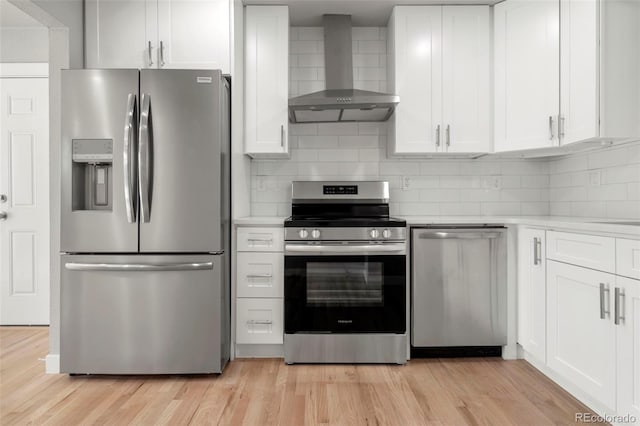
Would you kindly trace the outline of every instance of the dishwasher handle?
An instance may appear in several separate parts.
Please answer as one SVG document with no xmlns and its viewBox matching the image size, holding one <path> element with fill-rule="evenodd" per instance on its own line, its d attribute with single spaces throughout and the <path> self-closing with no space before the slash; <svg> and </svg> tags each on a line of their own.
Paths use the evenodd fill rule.
<svg viewBox="0 0 640 426">
<path fill-rule="evenodd" d="M 493 239 L 502 237 L 504 232 L 490 231 L 482 231 L 478 230 L 470 231 L 448 231 L 439 230 L 435 231 L 424 231 L 418 235 L 418 239 Z"/>
</svg>

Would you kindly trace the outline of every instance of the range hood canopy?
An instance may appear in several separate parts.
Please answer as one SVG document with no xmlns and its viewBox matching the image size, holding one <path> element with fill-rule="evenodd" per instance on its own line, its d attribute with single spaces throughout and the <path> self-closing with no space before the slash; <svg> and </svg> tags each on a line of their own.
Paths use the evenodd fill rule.
<svg viewBox="0 0 640 426">
<path fill-rule="evenodd" d="M 385 121 L 392 115 L 399 100 L 399 96 L 369 91 L 353 89 L 352 43 L 351 20 L 351 15 L 323 15 L 325 54 L 326 90 L 316 92 L 289 99 L 289 120 L 293 123 L 352 122 L 376 122 Z"/>
</svg>

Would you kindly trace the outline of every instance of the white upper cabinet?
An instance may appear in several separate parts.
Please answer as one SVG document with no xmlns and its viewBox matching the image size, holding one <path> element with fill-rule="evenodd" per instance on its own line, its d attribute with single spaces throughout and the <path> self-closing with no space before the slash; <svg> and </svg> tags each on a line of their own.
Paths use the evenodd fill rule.
<svg viewBox="0 0 640 426">
<path fill-rule="evenodd" d="M 289 39 L 289 18 L 287 6 L 246 6 L 245 15 L 245 153 L 254 157 L 288 157 L 288 91 L 289 69 L 288 63 Z"/>
<path fill-rule="evenodd" d="M 495 152 L 548 147 L 558 145 L 558 135 L 556 129 L 559 101 L 559 14 L 558 1 L 538 0 L 509 0 L 498 4 L 494 8 L 495 129 Z"/>
<path fill-rule="evenodd" d="M 636 0 L 508 0 L 494 7 L 495 89 L 495 151 L 507 151 L 549 147 L 585 141 L 623 141 L 640 139 L 640 21 L 640 3 Z"/>
<path fill-rule="evenodd" d="M 157 59 L 160 67 L 166 68 L 189 69 L 221 69 L 226 73 L 230 72 L 230 13 L 228 0 L 158 0 L 158 52 Z"/>
<path fill-rule="evenodd" d="M 442 153 L 466 153 L 490 151 L 490 100 L 489 95 L 490 79 L 489 72 L 490 42 L 489 6 L 395 6 L 390 19 L 388 31 L 389 92 L 399 95 L 400 102 L 390 120 L 389 128 L 390 155 Z"/>
<path fill-rule="evenodd" d="M 230 73 L 230 19 L 229 0 L 85 0 L 85 14 L 86 64 L 87 68 L 171 68 L 194 69 L 220 69 L 226 73 Z"/>
</svg>

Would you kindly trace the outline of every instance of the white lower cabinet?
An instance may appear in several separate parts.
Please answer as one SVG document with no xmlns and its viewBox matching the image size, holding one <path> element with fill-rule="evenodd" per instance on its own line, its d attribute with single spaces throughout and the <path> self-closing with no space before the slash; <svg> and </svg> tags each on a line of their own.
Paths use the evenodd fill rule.
<svg viewBox="0 0 640 426">
<path fill-rule="evenodd" d="M 236 241 L 236 278 L 235 282 L 236 294 L 236 334 L 235 343 L 241 345 L 283 345 L 284 307 L 283 301 L 284 291 L 284 229 L 280 227 L 255 227 L 247 226 L 237 228 Z M 249 356 L 265 356 L 258 349 Z"/>
<path fill-rule="evenodd" d="M 636 280 L 618 276 L 616 280 L 616 287 L 618 291 L 618 306 L 616 332 L 617 336 L 617 386 L 618 390 L 617 397 L 617 414 L 635 416 L 637 424 L 640 424 L 640 280 Z"/>
<path fill-rule="evenodd" d="M 616 277 L 612 274 L 549 260 L 547 270 L 547 365 L 553 370 L 612 411 L 616 409 L 616 332 L 613 320 L 613 296 Z"/>
<path fill-rule="evenodd" d="M 243 344 L 283 344 L 283 299 L 265 298 L 237 298 L 237 306 L 236 343 Z"/>
<path fill-rule="evenodd" d="M 545 230 L 541 229 L 521 228 L 518 232 L 518 333 L 517 341 L 530 354 L 534 356 L 544 363 L 546 356 L 546 270 L 545 241 Z"/>
</svg>

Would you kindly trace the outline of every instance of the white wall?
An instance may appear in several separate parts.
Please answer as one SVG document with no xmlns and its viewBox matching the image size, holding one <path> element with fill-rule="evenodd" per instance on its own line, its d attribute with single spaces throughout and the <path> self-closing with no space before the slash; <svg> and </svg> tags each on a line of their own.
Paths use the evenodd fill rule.
<svg viewBox="0 0 640 426">
<path fill-rule="evenodd" d="M 552 215 L 583 216 L 622 219 L 640 219 L 640 142 L 565 157 L 550 161 L 550 211 Z"/>
<path fill-rule="evenodd" d="M 291 160 L 252 160 L 251 214 L 258 216 L 290 215 L 290 185 L 292 180 L 361 179 L 389 180 L 391 188 L 391 214 L 414 215 L 544 215 L 549 214 L 548 169 L 549 165 L 547 160 L 489 160 L 388 159 L 386 153 L 386 123 L 342 123 L 338 124 L 301 124 L 289 126 Z M 290 97 L 324 89 L 324 48 L 322 27 L 293 27 L 290 36 Z M 353 28 L 354 87 L 360 89 L 386 91 L 386 27 Z M 408 179 L 409 185 L 404 191 L 401 184 Z M 492 189 L 495 181 L 498 188 Z"/>
<path fill-rule="evenodd" d="M 33 0 L 33 2 L 67 27 L 69 31 L 69 68 L 84 68 L 84 4 L 83 0 Z"/>
<path fill-rule="evenodd" d="M 44 27 L 2 27 L 0 30 L 0 62 L 19 62 L 23 63 L 30 62 L 38 62 L 45 63 L 49 61 L 48 29 Z"/>
</svg>

